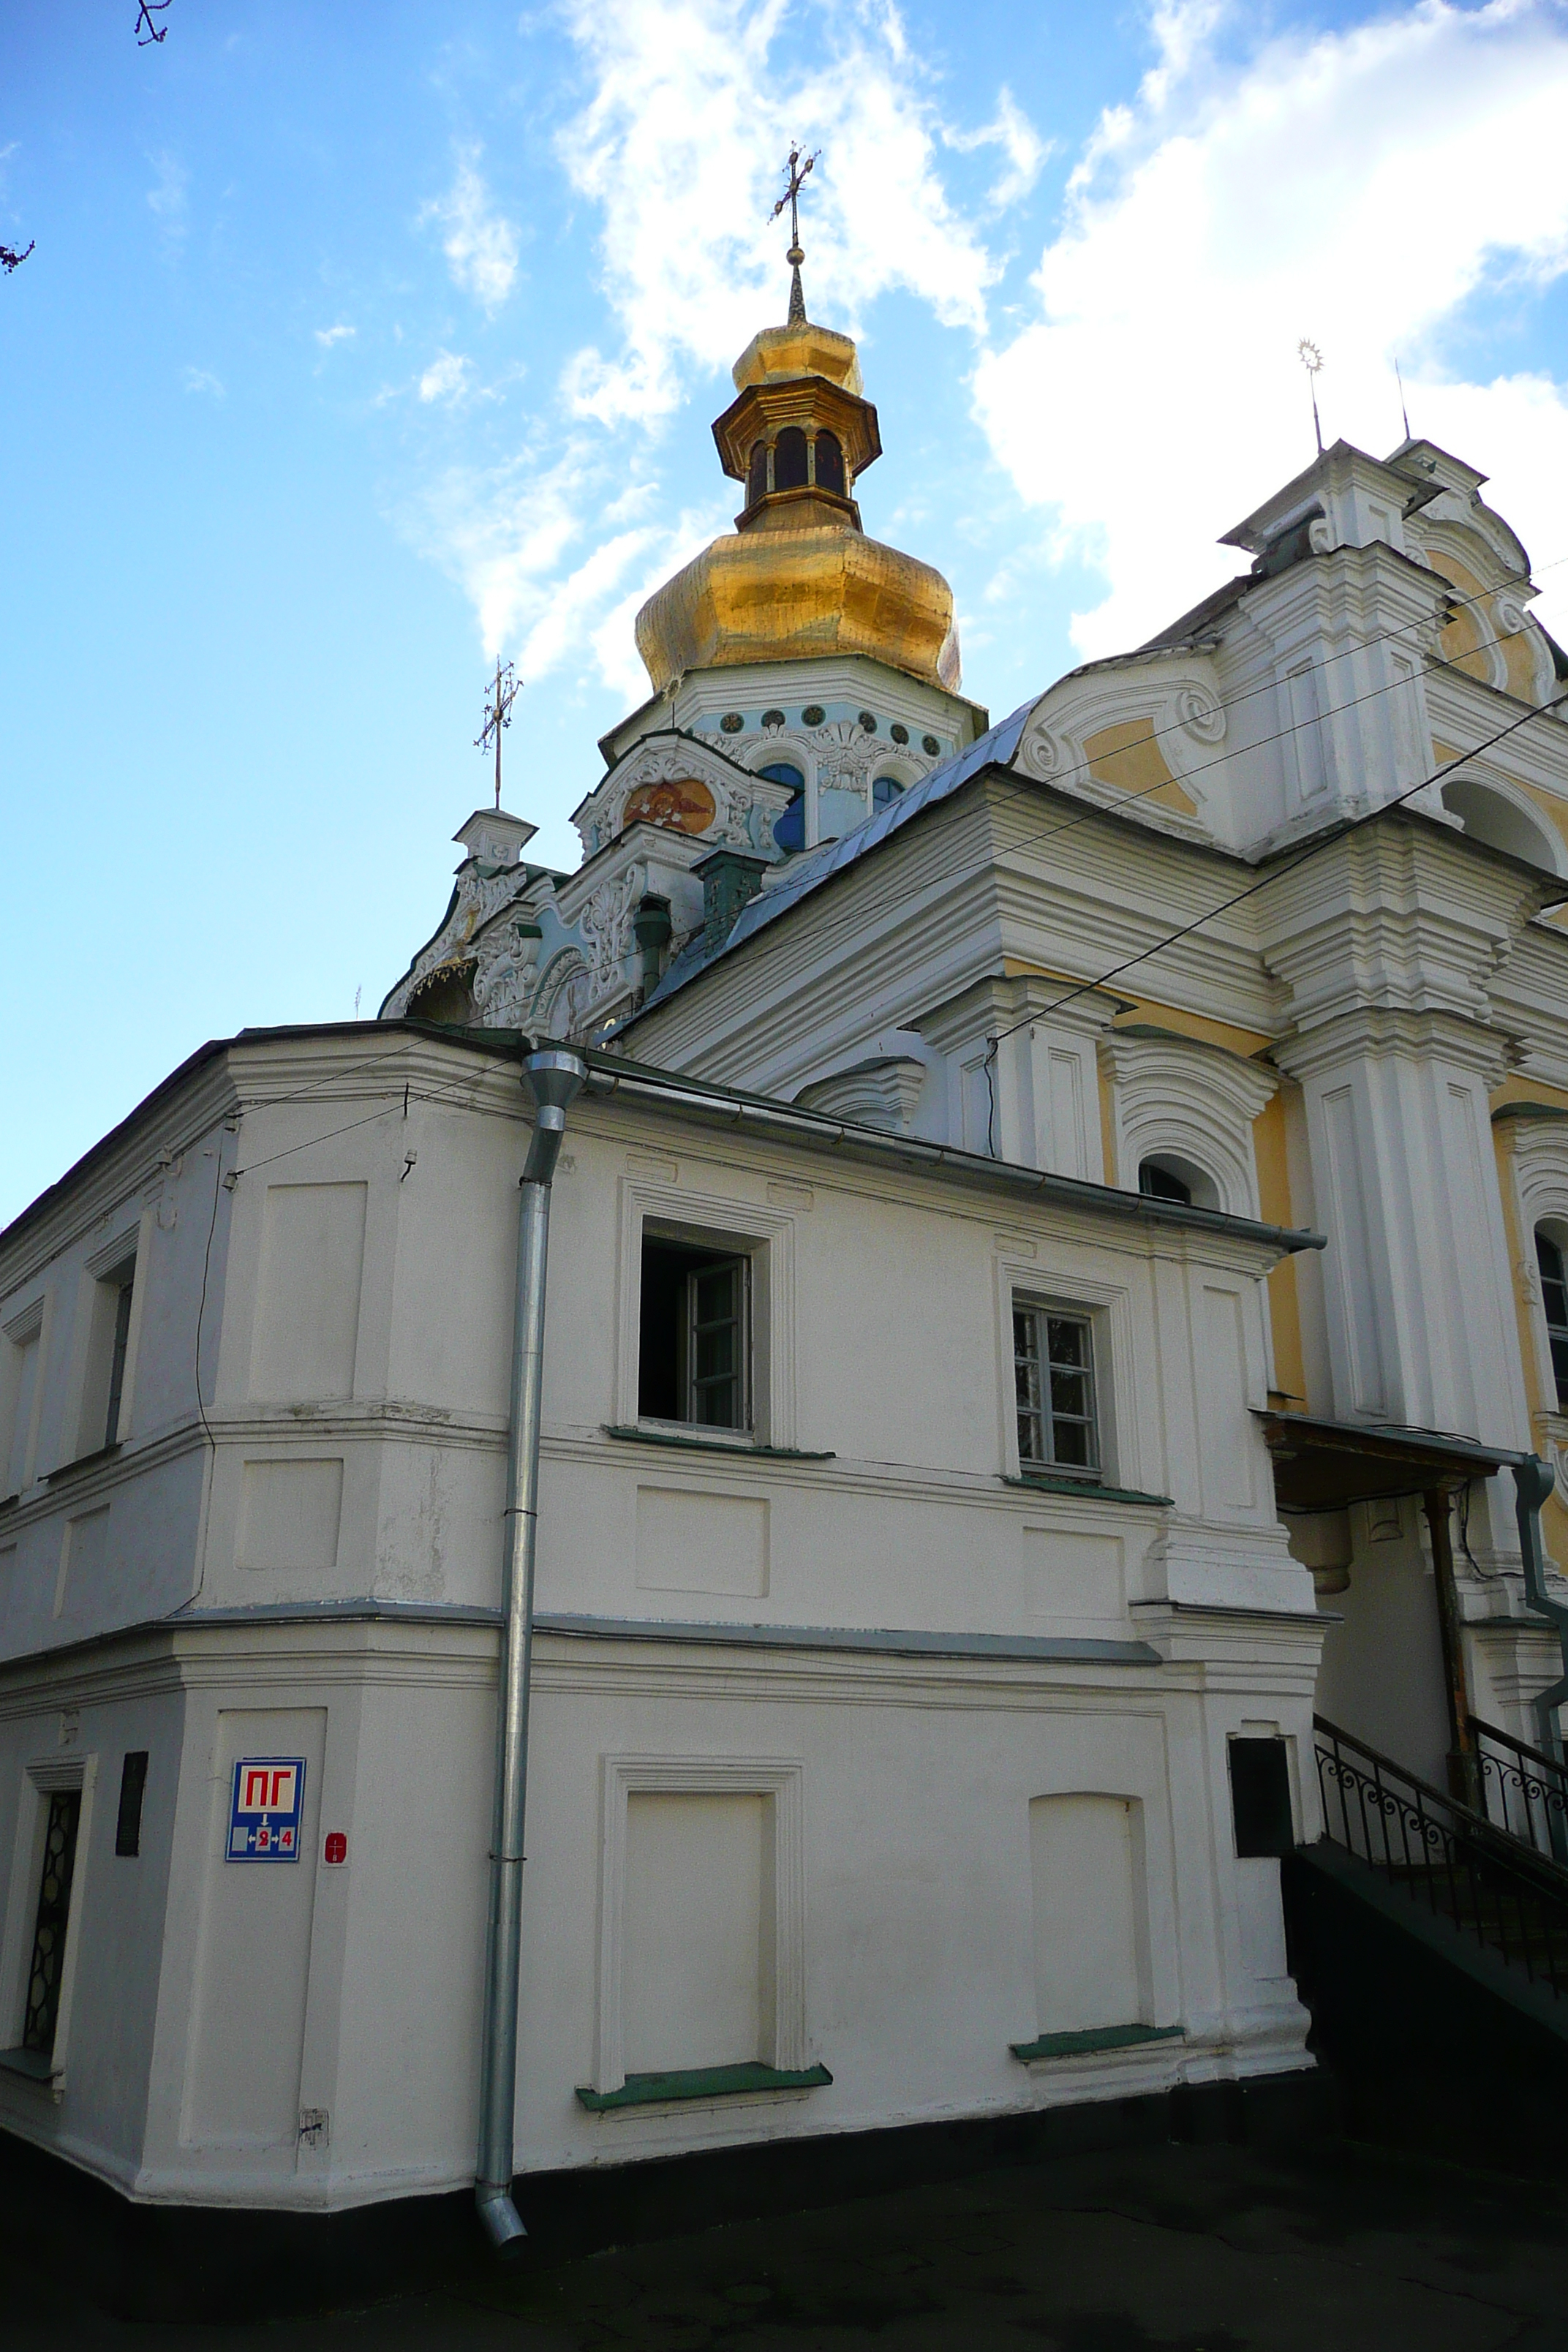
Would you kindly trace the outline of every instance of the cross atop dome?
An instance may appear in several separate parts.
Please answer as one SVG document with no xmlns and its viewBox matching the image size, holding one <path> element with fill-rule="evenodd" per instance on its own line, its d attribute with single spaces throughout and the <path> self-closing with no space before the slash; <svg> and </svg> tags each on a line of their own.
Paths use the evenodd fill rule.
<svg viewBox="0 0 1568 2352">
<path fill-rule="evenodd" d="M 807 322 L 800 269 L 805 257 L 800 244 L 798 222 L 798 200 L 805 180 L 822 152 L 816 151 L 804 157 L 797 144 L 791 149 L 788 162 L 784 169 L 787 184 L 785 193 L 776 202 L 770 217 L 775 221 L 788 204 L 791 216 L 791 244 L 786 257 L 792 270 L 792 284 L 787 322 L 791 326 L 803 326 Z"/>
</svg>

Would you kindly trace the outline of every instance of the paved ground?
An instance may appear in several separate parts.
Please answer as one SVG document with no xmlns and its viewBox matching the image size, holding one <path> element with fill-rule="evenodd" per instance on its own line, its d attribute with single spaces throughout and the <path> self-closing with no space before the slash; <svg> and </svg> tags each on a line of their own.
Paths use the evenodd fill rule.
<svg viewBox="0 0 1568 2352">
<path fill-rule="evenodd" d="M 1568 2352 L 1568 2195 L 1449 2166 L 1340 2146 L 1311 2159 L 1267 2158 L 1245 2147 L 1167 2146 L 1130 2154 L 1077 2157 L 763 2222 L 734 2225 L 551 2268 L 538 2249 L 521 2269 L 502 2269 L 482 2252 L 441 2292 L 252 2326 L 166 2326 L 112 2322 L 72 2305 L 69 2278 L 36 2276 L 13 2263 L 0 2276 L 0 2346 L 19 2352 L 406 2352 L 427 2346 L 489 2352 L 845 2352 L 873 2346 L 885 2352 Z"/>
</svg>

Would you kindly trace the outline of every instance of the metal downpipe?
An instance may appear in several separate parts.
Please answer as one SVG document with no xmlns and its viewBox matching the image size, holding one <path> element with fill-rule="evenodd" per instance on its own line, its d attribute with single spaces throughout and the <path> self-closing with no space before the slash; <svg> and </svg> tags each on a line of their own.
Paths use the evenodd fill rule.
<svg viewBox="0 0 1568 2352">
<path fill-rule="evenodd" d="M 523 1082 L 534 1103 L 534 1126 L 521 1184 L 503 1567 L 504 1633 L 498 1695 L 496 1767 L 481 2053 L 480 2118 L 475 2195 L 480 2221 L 498 2252 L 517 2246 L 526 2234 L 512 2198 L 521 1911 L 544 1320 L 551 1186 L 570 1105 L 587 1078 L 584 1062 L 569 1050 L 544 1050 L 524 1056 Z"/>
</svg>

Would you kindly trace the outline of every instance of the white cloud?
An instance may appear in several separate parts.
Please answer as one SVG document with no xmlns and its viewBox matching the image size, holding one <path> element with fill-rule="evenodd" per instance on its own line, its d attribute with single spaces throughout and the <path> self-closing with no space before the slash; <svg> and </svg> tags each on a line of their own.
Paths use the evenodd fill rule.
<svg viewBox="0 0 1568 2352">
<path fill-rule="evenodd" d="M 683 368 L 717 369 L 736 356 L 763 317 L 784 315 L 786 226 L 766 218 L 779 186 L 783 125 L 824 155 L 808 185 L 802 226 L 808 300 L 816 314 L 851 320 L 879 292 L 903 287 L 925 298 L 943 322 L 980 331 L 995 266 L 978 234 L 950 205 L 934 161 L 942 130 L 895 10 L 879 0 L 800 0 L 786 15 L 786 0 L 565 0 L 567 23 L 595 79 L 591 102 L 560 136 L 556 151 L 574 187 L 603 208 L 603 283 L 623 338 L 619 352 L 580 352 L 564 378 L 569 404 L 605 424 L 658 417 L 679 404 Z M 1022 166 L 1022 118 L 1000 142 L 1016 174 Z"/>
<path fill-rule="evenodd" d="M 1471 8 L 1427 0 L 1342 32 L 1269 40 L 1238 63 L 1223 62 L 1214 43 L 1220 10 L 1204 1 L 1155 11 L 1158 59 L 1132 104 L 1103 118 L 1073 184 L 1068 217 L 1036 273 L 1039 316 L 977 367 L 975 413 L 1021 495 L 1051 514 L 1056 553 L 1085 557 L 1105 573 L 1106 599 L 1075 624 L 1079 651 L 1094 655 L 1135 643 L 1227 575 L 1236 562 L 1212 549 L 1215 538 L 1311 457 L 1310 410 L 1295 346 L 1310 332 L 1327 355 L 1319 387 L 1325 430 L 1382 451 L 1401 435 L 1391 362 L 1403 358 L 1414 425 L 1491 473 L 1494 497 L 1543 560 L 1568 551 L 1568 412 L 1561 388 L 1534 374 L 1469 384 L 1444 365 L 1442 331 L 1469 296 L 1510 273 L 1538 285 L 1568 269 L 1568 190 L 1560 130 L 1568 100 L 1568 22 L 1551 0 L 1491 0 Z"/>
<path fill-rule="evenodd" d="M 187 393 L 206 394 L 220 399 L 226 396 L 226 387 L 218 377 L 210 371 L 188 365 L 184 372 L 183 381 Z"/>
<path fill-rule="evenodd" d="M 328 329 L 314 330 L 314 337 L 320 346 L 329 350 L 339 342 L 354 337 L 356 330 L 352 324 L 338 323 Z"/>
<path fill-rule="evenodd" d="M 458 149 L 455 179 L 447 195 L 425 205 L 419 218 L 437 220 L 446 231 L 443 246 L 454 283 L 471 293 L 492 316 L 510 293 L 517 275 L 519 232 L 516 226 L 492 208 L 489 194 L 478 168 L 482 150 L 472 144 Z"/>
<path fill-rule="evenodd" d="M 992 188 L 989 201 L 994 210 L 1004 211 L 1029 195 L 1055 143 L 1041 138 L 1016 104 L 1005 86 L 999 93 L 997 113 L 991 123 L 969 131 L 949 130 L 943 132 L 944 144 L 963 153 L 994 145 L 1002 151 L 1005 164 Z"/>
<path fill-rule="evenodd" d="M 425 403 L 442 401 L 453 402 L 459 399 L 467 389 L 467 380 L 469 362 L 467 358 L 443 349 L 420 376 L 418 383 L 418 398 Z"/>
<path fill-rule="evenodd" d="M 175 239 L 184 236 L 188 224 L 188 172 L 176 157 L 165 150 L 150 158 L 158 176 L 156 184 L 148 191 L 146 200 L 165 236 Z"/>
</svg>

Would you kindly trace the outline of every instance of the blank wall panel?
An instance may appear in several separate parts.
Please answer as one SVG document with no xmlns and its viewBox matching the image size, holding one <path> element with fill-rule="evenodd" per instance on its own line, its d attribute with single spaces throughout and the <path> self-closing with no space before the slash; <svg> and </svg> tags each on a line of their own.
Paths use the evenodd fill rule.
<svg viewBox="0 0 1568 2352">
<path fill-rule="evenodd" d="M 1253 1432 L 1247 1407 L 1246 1347 L 1243 1302 L 1235 1292 L 1205 1286 L 1199 1299 L 1200 1444 L 1205 1505 L 1208 1509 L 1249 1508 L 1255 1504 Z"/>
<path fill-rule="evenodd" d="M 1118 1620 L 1124 1608 L 1123 1546 L 1121 1538 L 1095 1536 L 1039 1526 L 1026 1526 L 1022 1530 L 1026 1605 L 1032 1613 L 1044 1616 Z"/>
<path fill-rule="evenodd" d="M 248 1570 L 328 1571 L 336 1565 L 341 1514 L 343 1464 L 340 1459 L 248 1462 L 244 1464 L 237 1555 L 238 1567 Z"/>
<path fill-rule="evenodd" d="M 1137 2022 L 1143 2020 L 1141 1859 L 1132 1801 L 1111 1796 L 1071 1793 L 1037 1799 L 1031 1802 L 1029 1825 L 1033 1889 L 1035 1964 L 1039 2032 L 1047 2034 Z"/>
<path fill-rule="evenodd" d="M 358 1182 L 268 1186 L 266 1201 L 250 1388 L 253 1397 L 272 1401 L 319 1400 L 352 1396 L 363 1269 L 366 1186 Z"/>
<path fill-rule="evenodd" d="M 622 1932 L 624 2063 L 627 2074 L 772 2060 L 772 1800 L 761 1795 L 633 1793 L 628 1799 Z"/>
<path fill-rule="evenodd" d="M 66 1521 L 53 1614 L 58 1618 L 63 1613 L 68 1594 L 74 1603 L 89 1607 L 103 1605 L 108 1560 L 109 1504 L 105 1504 Z"/>
<path fill-rule="evenodd" d="M 637 1582 L 645 1588 L 760 1598 L 768 1592 L 768 1507 L 766 1499 L 646 1486 L 638 1488 L 637 1513 Z"/>
</svg>

